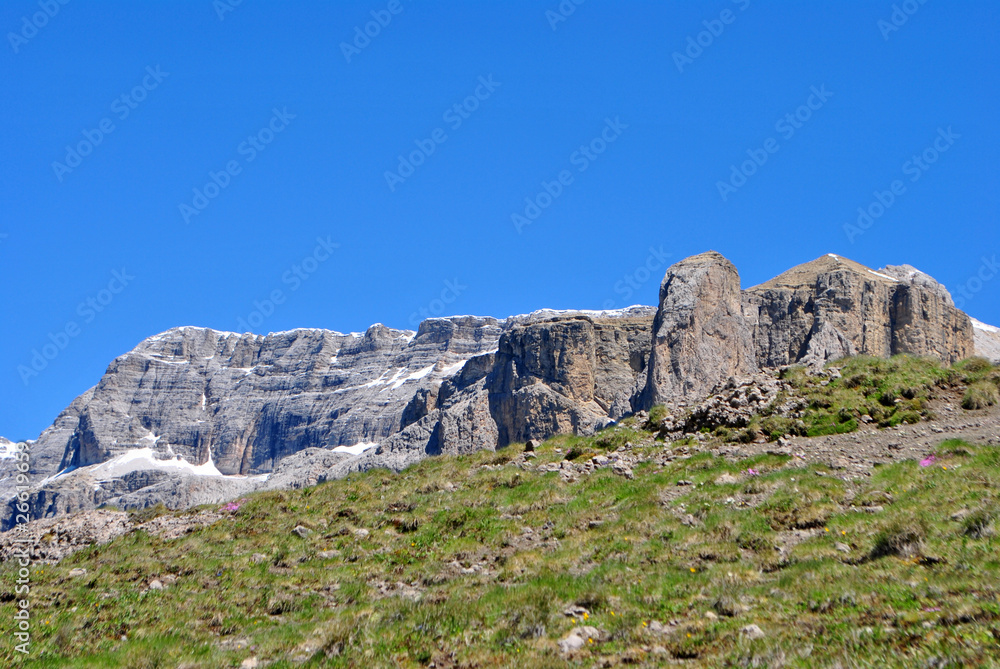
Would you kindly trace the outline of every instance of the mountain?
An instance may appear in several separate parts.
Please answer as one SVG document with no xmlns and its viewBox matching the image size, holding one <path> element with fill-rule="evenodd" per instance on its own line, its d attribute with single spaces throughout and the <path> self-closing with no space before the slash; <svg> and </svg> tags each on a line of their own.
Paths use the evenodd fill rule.
<svg viewBox="0 0 1000 669">
<path fill-rule="evenodd" d="M 874 270 L 832 254 L 794 268 L 761 285 L 742 290 L 737 269 L 720 254 L 711 252 L 685 259 L 668 269 L 657 306 L 601 312 L 547 310 L 500 320 L 468 316 L 428 319 L 414 332 L 374 325 L 362 334 L 303 329 L 260 336 L 183 326 L 150 338 L 112 362 L 97 385 L 76 399 L 32 445 L 32 517 L 48 517 L 109 505 L 132 510 L 163 503 L 172 508 L 222 501 L 259 488 L 294 488 L 382 466 L 398 470 L 431 455 L 488 450 L 563 433 L 592 434 L 628 415 L 663 403 L 680 408 L 707 395 L 727 381 L 798 363 L 814 366 L 854 354 L 932 356 L 949 363 L 974 355 L 978 344 L 988 356 L 996 334 L 986 326 L 975 328 L 941 284 L 909 265 Z M 13 493 L 12 469 L 4 460 L 0 464 L 0 496 Z M 3 527 L 11 526 L 10 506 Z"/>
</svg>

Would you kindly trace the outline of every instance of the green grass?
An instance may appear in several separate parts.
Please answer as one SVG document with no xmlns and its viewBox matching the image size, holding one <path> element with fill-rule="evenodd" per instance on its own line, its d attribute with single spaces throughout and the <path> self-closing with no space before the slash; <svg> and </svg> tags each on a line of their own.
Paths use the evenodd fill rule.
<svg viewBox="0 0 1000 669">
<path fill-rule="evenodd" d="M 26 661 L 4 646 L 3 665 L 41 667 L 235 667 L 252 655 L 276 667 L 569 666 L 555 645 L 576 623 L 561 612 L 573 604 L 589 609 L 587 623 L 607 632 L 606 639 L 582 650 L 583 667 L 599 662 L 655 665 L 673 658 L 688 658 L 688 666 L 890 667 L 941 666 L 997 666 L 1000 660 L 1000 542 L 996 530 L 1000 484 L 1000 450 L 959 442 L 943 442 L 929 467 L 911 461 L 884 466 L 860 483 L 843 482 L 824 467 L 769 453 L 734 463 L 693 448 L 665 465 L 653 458 L 670 450 L 630 426 L 588 438 L 558 437 L 539 446 L 537 462 L 559 462 L 572 450 L 598 455 L 626 442 L 648 456 L 629 481 L 606 468 L 568 484 L 556 473 L 484 468 L 509 461 L 516 451 L 429 459 L 401 473 L 374 471 L 302 490 L 259 494 L 221 521 L 169 542 L 138 531 L 101 547 L 90 547 L 54 566 L 38 566 L 32 577 L 33 653 Z M 752 642 L 739 633 L 745 625 L 758 624 L 768 636 Z M 147 590 L 149 581 L 169 574 L 177 578 L 165 591 Z M 0 617 L 11 621 L 15 603 L 2 601 Z M 314 530 L 305 540 L 291 532 L 298 524 Z M 4 564 L 0 578 L 13 582 L 13 567 Z M 83 578 L 67 577 L 78 566 L 89 570 Z M 664 635 L 652 633 L 654 621 L 667 626 Z M 461 572 L 479 565 L 489 573 Z"/>
<path fill-rule="evenodd" d="M 971 358 L 948 368 L 935 359 L 899 355 L 888 359 L 860 356 L 837 361 L 826 366 L 840 368 L 841 377 L 830 380 L 810 374 L 802 367 L 792 367 L 784 371 L 781 377 L 794 388 L 792 393 L 782 393 L 772 407 L 749 426 L 755 436 L 762 434 L 772 440 L 787 434 L 813 437 L 854 432 L 864 420 L 885 428 L 934 418 L 927 405 L 943 390 L 956 385 L 979 383 L 990 385 L 982 390 L 995 392 L 1000 372 L 985 359 Z M 806 406 L 800 419 L 794 420 L 776 415 L 774 410 L 791 396 L 802 398 Z"/>
</svg>

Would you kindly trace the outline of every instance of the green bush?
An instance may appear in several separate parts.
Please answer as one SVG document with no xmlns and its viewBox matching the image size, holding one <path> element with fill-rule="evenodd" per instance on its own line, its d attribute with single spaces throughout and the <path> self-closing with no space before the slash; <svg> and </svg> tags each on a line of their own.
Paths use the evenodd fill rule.
<svg viewBox="0 0 1000 669">
<path fill-rule="evenodd" d="M 970 385 L 967 389 L 963 399 L 962 406 L 968 410 L 973 410 L 984 409 L 1000 403 L 1000 391 L 998 391 L 997 385 L 990 381 L 983 380 Z"/>
<path fill-rule="evenodd" d="M 664 405 L 656 405 L 649 412 L 648 427 L 652 429 L 659 429 L 660 424 L 668 417 L 669 413 L 667 409 Z"/>
<path fill-rule="evenodd" d="M 985 358 L 976 356 L 960 362 L 955 365 L 955 370 L 961 374 L 963 382 L 971 384 L 984 379 L 995 369 L 990 361 Z"/>
<path fill-rule="evenodd" d="M 995 529 L 993 523 L 995 515 L 992 509 L 982 508 L 975 511 L 964 519 L 963 526 L 964 534 L 975 539 L 981 539 L 991 537 L 995 535 Z"/>
<path fill-rule="evenodd" d="M 874 559 L 889 556 L 912 557 L 919 553 L 927 532 L 926 526 L 921 519 L 906 518 L 893 521 L 876 536 L 871 554 Z"/>
</svg>

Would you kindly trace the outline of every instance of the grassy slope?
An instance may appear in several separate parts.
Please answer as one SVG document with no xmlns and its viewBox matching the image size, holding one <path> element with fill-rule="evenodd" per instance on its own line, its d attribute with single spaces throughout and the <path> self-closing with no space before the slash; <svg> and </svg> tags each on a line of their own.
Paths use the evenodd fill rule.
<svg viewBox="0 0 1000 669">
<path fill-rule="evenodd" d="M 721 428 L 716 431 L 717 435 L 730 441 L 752 441 L 761 435 L 773 440 L 787 434 L 812 437 L 857 431 L 861 422 L 870 422 L 881 427 L 892 427 L 904 423 L 915 423 L 934 418 L 928 404 L 945 387 L 960 386 L 966 389 L 966 408 L 979 410 L 1000 402 L 997 387 L 1000 383 L 1000 371 L 983 358 L 970 358 L 951 367 L 942 366 L 938 360 L 901 355 L 888 359 L 860 356 L 835 363 L 841 375 L 834 379 L 808 374 L 804 367 L 790 367 L 782 372 L 782 378 L 794 388 L 793 399 L 801 399 L 803 409 L 801 418 L 795 420 L 779 414 L 772 407 L 755 418 L 745 431 Z M 790 398 L 789 394 L 783 392 L 773 404 L 778 407 Z"/>
<path fill-rule="evenodd" d="M 55 566 L 39 567 L 33 577 L 34 649 L 28 667 L 225 667 L 255 656 L 275 667 L 303 666 L 563 666 L 556 642 L 578 623 L 562 614 L 569 604 L 589 609 L 587 623 L 607 632 L 607 638 L 584 649 L 576 658 L 588 667 L 598 659 L 654 665 L 672 658 L 692 658 L 688 666 L 856 666 L 1000 666 L 1000 502 L 1000 450 L 945 441 L 931 467 L 908 461 L 879 468 L 861 484 L 847 484 L 825 469 L 783 456 L 763 455 L 736 463 L 686 448 L 665 446 L 633 427 L 589 439 L 558 437 L 541 446 L 536 463 L 586 456 L 629 441 L 650 458 L 635 468 L 633 481 L 604 468 L 569 484 L 556 473 L 540 473 L 503 465 L 521 449 L 428 460 L 399 474 L 377 471 L 300 491 L 257 494 L 225 520 L 169 542 L 139 532 L 81 552 Z M 150 580 L 172 573 L 178 580 L 162 592 L 145 589 Z M 739 633 L 748 624 L 759 624 L 767 638 L 752 641 Z M 788 550 L 779 552 L 798 528 L 809 535 Z M 485 568 L 488 573 L 462 573 L 452 562 Z M 22 663 L 5 643 L 0 661 Z M 11 621 L 13 602 L 1 602 L 0 617 Z M 314 529 L 304 540 L 291 532 L 298 524 Z M 4 564 L 0 578 L 13 583 L 13 568 Z M 86 577 L 67 577 L 76 566 L 88 569 Z M 653 633 L 654 621 L 667 625 L 665 634 Z M 726 472 L 737 482 L 715 483 Z"/>
</svg>

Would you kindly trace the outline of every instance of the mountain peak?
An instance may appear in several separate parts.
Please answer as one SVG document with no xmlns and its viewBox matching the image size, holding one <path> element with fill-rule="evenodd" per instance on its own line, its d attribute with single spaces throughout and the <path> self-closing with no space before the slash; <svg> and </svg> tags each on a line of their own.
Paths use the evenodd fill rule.
<svg viewBox="0 0 1000 669">
<path fill-rule="evenodd" d="M 821 275 L 839 272 L 849 272 L 860 275 L 869 280 L 882 283 L 893 284 L 899 283 L 898 279 L 870 268 L 853 260 L 835 254 L 829 253 L 814 260 L 794 267 L 772 279 L 747 290 L 766 290 L 776 288 L 800 288 L 815 285 L 816 279 Z"/>
</svg>

